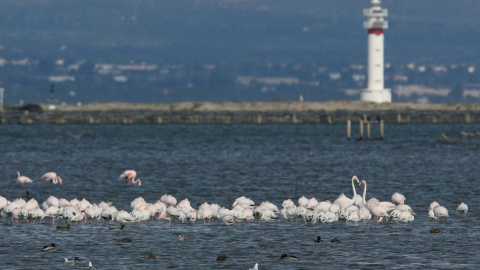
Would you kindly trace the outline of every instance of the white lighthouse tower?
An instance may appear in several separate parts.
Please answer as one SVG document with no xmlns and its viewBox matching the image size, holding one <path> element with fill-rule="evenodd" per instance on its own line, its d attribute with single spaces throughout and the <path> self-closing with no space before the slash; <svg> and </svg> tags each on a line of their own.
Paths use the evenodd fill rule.
<svg viewBox="0 0 480 270">
<path fill-rule="evenodd" d="M 364 28 L 368 29 L 368 85 L 367 89 L 363 90 L 361 94 L 361 100 L 366 101 L 380 103 L 384 102 L 391 103 L 391 89 L 384 89 L 384 29 L 388 29 L 388 23 L 385 19 L 388 15 L 387 9 L 382 9 L 380 6 L 380 0 L 371 0 L 372 7 L 370 8 L 364 9 L 364 15 L 368 18 L 364 23 Z"/>
</svg>

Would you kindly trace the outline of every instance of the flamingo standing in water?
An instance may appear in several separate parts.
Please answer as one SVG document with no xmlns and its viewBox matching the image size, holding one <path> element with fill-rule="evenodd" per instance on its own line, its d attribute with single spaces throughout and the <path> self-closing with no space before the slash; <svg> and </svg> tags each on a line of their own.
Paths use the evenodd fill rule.
<svg viewBox="0 0 480 270">
<path fill-rule="evenodd" d="M 468 212 L 468 208 L 467 203 L 466 205 L 463 201 L 458 205 L 457 210 L 457 211 L 462 213 L 466 213 Z"/>
<path fill-rule="evenodd" d="M 24 176 L 21 176 L 20 172 L 18 170 L 17 172 L 18 176 L 17 177 L 17 183 L 23 185 L 28 184 L 33 182 L 33 180 L 28 177 Z"/>
<path fill-rule="evenodd" d="M 47 172 L 49 173 L 45 173 L 41 178 L 42 179 L 48 181 L 53 184 L 59 184 L 60 186 L 63 185 L 63 182 L 61 178 L 54 172 Z"/>
<path fill-rule="evenodd" d="M 385 217 L 387 218 L 387 222 L 389 216 L 387 212 L 384 207 L 380 206 L 379 203 L 375 203 L 370 206 L 367 206 L 366 199 L 367 182 L 364 180 L 363 180 L 358 184 L 360 187 L 363 183 L 364 187 L 362 199 L 363 202 L 367 207 L 370 211 L 371 215 L 375 216 L 376 218 L 377 223 L 381 223 L 379 222 Z"/>
<path fill-rule="evenodd" d="M 140 187 L 142 185 L 142 181 L 139 179 L 135 179 L 137 174 L 136 175 L 136 171 L 132 170 L 125 170 L 120 176 L 120 178 L 128 180 L 127 181 L 128 185 L 137 184 L 137 182 Z"/>
<path fill-rule="evenodd" d="M 342 210 L 347 208 L 355 203 L 357 197 L 356 190 L 354 185 L 354 181 L 356 181 L 358 185 L 359 181 L 358 177 L 354 175 L 351 180 L 352 189 L 353 191 L 353 195 L 352 199 L 349 198 L 344 195 L 343 193 L 338 197 L 334 203 L 335 204 L 339 205 Z"/>
<path fill-rule="evenodd" d="M 404 204 L 406 199 L 403 195 L 397 192 L 396 192 L 392 195 L 391 199 L 392 203 L 399 204 Z"/>
</svg>

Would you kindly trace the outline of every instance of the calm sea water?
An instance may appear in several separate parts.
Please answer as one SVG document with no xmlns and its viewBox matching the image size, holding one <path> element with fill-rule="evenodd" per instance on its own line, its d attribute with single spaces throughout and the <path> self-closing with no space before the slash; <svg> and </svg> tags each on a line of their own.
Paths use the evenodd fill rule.
<svg viewBox="0 0 480 270">
<path fill-rule="evenodd" d="M 407 224 L 364 222 L 358 224 L 341 222 L 311 226 L 283 221 L 226 226 L 220 223 L 208 224 L 198 221 L 194 224 L 179 224 L 173 227 L 166 226 L 165 221 L 154 221 L 144 224 L 128 224 L 125 230 L 113 231 L 106 226 L 94 224 L 74 224 L 70 231 L 59 231 L 45 219 L 41 225 L 22 224 L 16 225 L 1 223 L 0 269 L 47 269 L 86 268 L 89 260 L 99 269 L 248 269 L 258 262 L 261 269 L 478 269 L 480 262 L 480 222 L 479 218 L 480 138 L 474 138 L 452 145 L 438 141 L 441 132 L 453 136 L 463 131 L 480 131 L 480 125 L 386 125 L 386 141 L 346 141 L 344 125 L 206 125 L 60 126 L 44 125 L 24 126 L 8 125 L 0 126 L 0 194 L 10 200 L 23 196 L 28 189 L 41 204 L 49 195 L 68 199 L 85 198 L 92 202 L 112 200 L 118 209 L 130 210 L 130 201 L 140 196 L 153 203 L 167 192 L 180 200 L 188 197 L 195 208 L 205 201 L 229 207 L 237 197 L 244 195 L 259 203 L 267 200 L 281 207 L 282 200 L 303 196 L 334 200 L 341 192 L 351 196 L 350 180 L 353 174 L 368 181 L 367 197 L 389 200 L 394 191 L 406 195 L 406 201 L 417 213 L 415 221 Z M 432 222 L 428 217 L 427 208 L 434 199 L 449 210 L 451 216 L 443 222 Z M 144 186 L 129 186 L 117 178 L 125 169 L 135 169 Z M 50 171 L 56 171 L 64 180 L 63 187 L 48 185 L 40 180 L 40 175 Z M 15 182 L 17 170 L 33 179 L 34 184 L 19 187 Z M 79 257 L 83 264 L 73 267 L 63 266 L 63 257 Z M 458 215 L 455 210 L 460 201 L 465 201 L 471 209 L 467 215 Z M 301 261 L 288 262 L 278 260 L 282 253 L 296 255 Z M 54 243 L 59 247 L 57 252 L 41 252 L 41 247 Z M 153 261 L 142 261 L 139 257 L 153 252 L 158 258 Z M 77 140 L 66 133 L 79 133 L 84 130 L 91 132 Z M 218 262 L 214 259 L 220 253 L 230 256 L 230 261 Z M 175 232 L 182 232 L 187 236 L 184 242 L 176 241 Z M 118 243 L 123 237 L 132 237 L 133 243 Z M 441 229 L 441 234 L 429 234 L 431 227 Z M 320 244 L 313 241 L 319 235 L 327 241 Z M 338 245 L 328 241 L 336 237 L 342 241 Z"/>
</svg>

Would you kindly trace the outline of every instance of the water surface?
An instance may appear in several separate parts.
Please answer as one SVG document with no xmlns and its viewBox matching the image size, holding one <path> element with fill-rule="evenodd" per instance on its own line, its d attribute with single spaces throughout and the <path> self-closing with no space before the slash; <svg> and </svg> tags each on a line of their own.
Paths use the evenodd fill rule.
<svg viewBox="0 0 480 270">
<path fill-rule="evenodd" d="M 144 224 L 128 224 L 125 230 L 113 231 L 100 224 L 74 224 L 70 231 L 59 231 L 46 220 L 40 225 L 0 223 L 3 243 L 0 247 L 1 269 L 59 269 L 72 268 L 63 265 L 63 257 L 79 257 L 83 262 L 78 268 L 85 268 L 90 260 L 99 269 L 246 269 L 258 262 L 260 269 L 412 269 L 476 269 L 480 263 L 480 232 L 478 207 L 480 200 L 478 195 L 480 138 L 472 138 L 453 145 L 441 143 L 438 138 L 442 132 L 452 136 L 464 131 L 479 131 L 480 125 L 386 125 L 386 141 L 346 141 L 344 125 L 144 125 L 64 126 L 42 125 L 26 126 L 0 125 L 0 178 L 0 194 L 10 200 L 23 196 L 28 189 L 41 204 L 50 195 L 69 199 L 88 199 L 91 203 L 112 200 L 119 209 L 130 210 L 130 201 L 140 196 L 153 203 L 167 192 L 179 199 L 189 198 L 194 208 L 206 201 L 229 207 L 237 197 L 244 195 L 258 203 L 269 200 L 280 207 L 283 200 L 302 196 L 333 200 L 341 193 L 352 195 L 350 180 L 353 174 L 368 181 L 367 199 L 373 196 L 381 200 L 389 200 L 394 191 L 405 195 L 406 201 L 417 213 L 415 221 L 407 224 L 364 222 L 358 224 L 341 222 L 306 226 L 301 223 L 280 221 L 226 226 L 220 223 L 208 224 L 198 221 L 194 224 L 179 224 L 174 227 L 166 226 L 165 221 L 154 221 Z M 427 208 L 434 199 L 449 210 L 451 217 L 439 224 L 428 219 Z M 117 178 L 125 169 L 135 169 L 144 186 L 129 186 Z M 50 171 L 56 171 L 64 180 L 63 187 L 48 185 L 40 180 L 40 175 Z M 19 187 L 15 182 L 17 170 L 33 179 L 34 184 Z M 471 207 L 467 216 L 455 214 L 455 207 L 463 200 Z M 302 258 L 296 262 L 279 261 L 282 252 Z M 40 248 L 53 242 L 60 248 L 55 252 L 41 252 Z M 233 260 L 219 263 L 215 260 L 218 253 L 229 255 Z M 153 252 L 158 260 L 144 262 L 138 258 Z M 92 131 L 78 139 L 69 136 L 65 130 L 75 134 L 85 130 Z M 182 232 L 187 236 L 184 242 L 176 241 L 175 232 Z M 133 243 L 118 243 L 123 237 L 132 237 Z M 430 227 L 440 228 L 441 234 L 429 234 Z M 313 241 L 318 235 L 327 240 L 319 244 Z M 329 242 L 336 237 L 342 241 L 339 245 Z"/>
</svg>

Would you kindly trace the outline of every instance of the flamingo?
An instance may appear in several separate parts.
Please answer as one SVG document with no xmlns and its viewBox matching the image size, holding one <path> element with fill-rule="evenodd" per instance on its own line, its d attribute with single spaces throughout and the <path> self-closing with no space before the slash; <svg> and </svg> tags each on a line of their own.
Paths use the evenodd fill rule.
<svg viewBox="0 0 480 270">
<path fill-rule="evenodd" d="M 299 198 L 298 201 L 298 206 L 300 207 L 304 207 L 306 208 L 308 204 L 309 200 L 304 196 L 303 196 Z"/>
<path fill-rule="evenodd" d="M 370 199 L 369 202 L 372 200 L 372 202 L 367 204 L 366 200 L 366 196 L 367 184 L 365 180 L 363 180 L 358 184 L 360 185 L 364 184 L 364 187 L 362 199 L 364 204 L 373 216 L 377 217 L 376 218 L 377 223 L 379 223 L 383 217 L 387 217 L 387 222 L 389 216 L 385 208 L 380 205 L 379 204 L 378 200 L 374 200 Z M 368 215 L 365 210 L 361 210 L 364 211 L 365 216 L 367 217 Z"/>
<path fill-rule="evenodd" d="M 372 214 L 372 215 L 376 217 L 377 223 L 381 223 L 380 222 L 383 217 L 386 217 L 388 222 L 388 218 L 389 216 L 387 212 L 383 207 L 376 205 L 377 206 L 373 206 L 370 210 Z"/>
<path fill-rule="evenodd" d="M 126 179 L 128 183 L 128 185 L 137 184 L 137 182 L 140 187 L 142 185 L 142 181 L 139 179 L 135 179 L 137 174 L 136 171 L 132 170 L 125 170 L 120 176 L 121 179 Z"/>
<path fill-rule="evenodd" d="M 457 211 L 462 213 L 466 213 L 468 212 L 468 208 L 467 203 L 466 205 L 463 201 L 458 205 L 457 210 Z"/>
<path fill-rule="evenodd" d="M 225 225 L 232 225 L 236 223 L 237 223 L 237 221 L 235 217 L 231 215 L 227 215 L 222 217 L 222 221 L 223 221 Z"/>
<path fill-rule="evenodd" d="M 359 180 L 357 176 L 355 174 L 352 178 L 351 183 L 353 192 L 353 196 L 352 199 L 351 199 L 347 197 L 342 193 L 337 199 L 334 203 L 339 205 L 341 209 L 345 209 L 354 204 L 357 196 L 356 191 L 354 184 L 354 181 L 357 181 L 357 185 L 359 182 Z"/>
<path fill-rule="evenodd" d="M 434 201 L 430 204 L 429 208 L 429 212 L 431 209 L 432 211 L 434 207 L 435 209 L 435 207 L 440 205 L 438 202 Z"/>
<path fill-rule="evenodd" d="M 63 185 L 63 182 L 61 178 L 56 174 L 58 173 L 53 172 L 50 172 L 46 173 L 40 178 L 47 181 L 53 184 L 59 184 L 60 186 Z"/>
<path fill-rule="evenodd" d="M 399 204 L 404 204 L 404 203 L 406 199 L 403 195 L 397 192 L 396 192 L 392 195 L 391 199 L 392 203 Z"/>
<path fill-rule="evenodd" d="M 17 172 L 18 176 L 17 177 L 17 183 L 23 185 L 28 184 L 33 182 L 33 180 L 28 177 L 24 176 L 21 176 L 20 172 L 18 170 Z"/>
<path fill-rule="evenodd" d="M 37 208 L 32 210 L 27 213 L 27 218 L 30 222 L 31 220 L 33 225 L 38 218 L 40 221 L 41 224 L 41 221 L 44 217 L 44 211 L 41 209 Z"/>
<path fill-rule="evenodd" d="M 314 210 L 316 210 L 318 212 L 327 212 L 332 204 L 330 204 L 332 203 L 328 200 L 320 202 L 315 206 Z"/>
<path fill-rule="evenodd" d="M 240 196 L 242 197 L 237 198 L 232 205 L 232 207 L 239 205 L 243 208 L 245 209 L 248 208 L 253 208 L 257 205 L 252 200 L 244 196 Z"/>
<path fill-rule="evenodd" d="M 5 197 L 1 196 L 0 197 L 0 210 L 4 208 L 9 202 L 8 201 Z"/>
<path fill-rule="evenodd" d="M 120 211 L 114 213 L 113 216 L 113 221 L 116 221 L 122 224 L 127 223 L 134 222 L 135 220 L 133 216 L 132 218 L 132 215 L 124 210 L 120 210 Z"/>
<path fill-rule="evenodd" d="M 433 211 L 434 216 L 436 220 L 440 220 L 438 219 L 445 217 L 449 217 L 448 212 L 448 211 L 445 207 L 438 205 L 432 209 Z"/>
<path fill-rule="evenodd" d="M 250 270 L 258 270 L 258 263 L 255 263 L 254 267 L 249 269 Z"/>
<path fill-rule="evenodd" d="M 173 196 L 169 194 L 165 194 L 161 196 L 160 201 L 164 203 L 167 207 L 171 205 L 175 206 L 177 203 L 177 199 Z"/>
<path fill-rule="evenodd" d="M 314 197 L 310 199 L 309 198 L 308 203 L 306 207 L 308 209 L 314 209 L 317 204 L 318 206 L 319 201 L 318 203 L 318 200 Z"/>
</svg>

